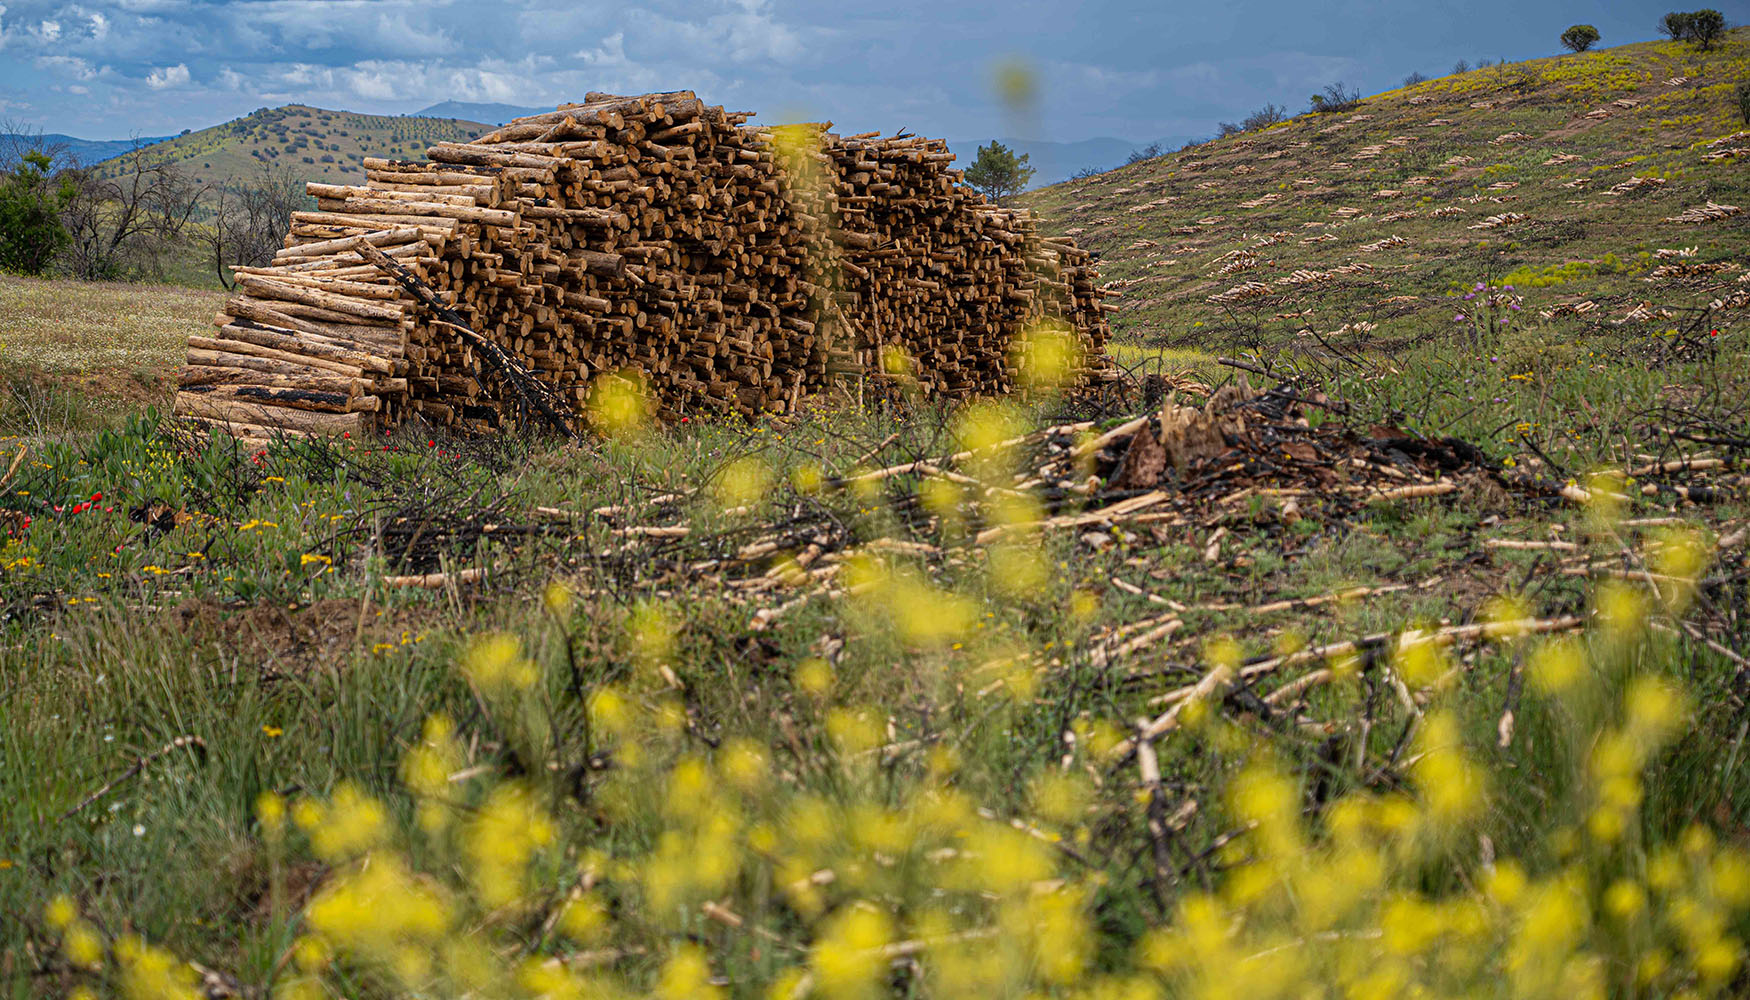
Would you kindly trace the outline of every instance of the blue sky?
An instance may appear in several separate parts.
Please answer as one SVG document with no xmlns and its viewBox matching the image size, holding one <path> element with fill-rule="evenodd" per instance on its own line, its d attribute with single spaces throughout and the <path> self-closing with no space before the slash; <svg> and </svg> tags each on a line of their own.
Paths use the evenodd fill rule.
<svg viewBox="0 0 1750 1000">
<path fill-rule="evenodd" d="M 627 93 L 689 88 L 715 103 L 778 118 L 831 118 L 845 131 L 901 128 L 954 138 L 999 134 L 1068 141 L 1106 135 L 1138 140 L 1206 133 L 1270 100 L 1300 111 L 1309 93 L 1336 79 L 1370 92 L 1396 86 L 1411 71 L 1442 75 L 1459 59 L 1522 59 L 1555 53 L 1560 30 L 1575 21 L 1596 24 L 1608 45 L 1650 39 L 1667 3 L 1488 0 L 1454 4 L 1414 0 L 1239 0 L 1235 2 L 946 3 L 939 0 L 809 3 L 786 0 L 634 0 L 628 3 L 552 0 L 0 0 L 0 120 L 92 139 L 162 134 L 214 124 L 261 107 L 294 102 L 377 113 L 404 113 L 446 99 L 550 106 L 593 89 Z M 999 101 L 993 81 L 1002 65 L 1025 65 L 1038 81 L 1037 101 L 1023 109 Z M 1750 19 L 1750 0 L 1715 2 L 1733 24 Z"/>
</svg>

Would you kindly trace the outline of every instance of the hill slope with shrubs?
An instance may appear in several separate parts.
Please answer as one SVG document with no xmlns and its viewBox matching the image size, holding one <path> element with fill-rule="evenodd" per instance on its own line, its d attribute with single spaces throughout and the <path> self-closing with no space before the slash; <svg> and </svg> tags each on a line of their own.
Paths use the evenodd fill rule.
<svg viewBox="0 0 1750 1000">
<path fill-rule="evenodd" d="M 1663 321 L 1657 306 L 1731 300 L 1750 241 L 1750 131 L 1737 95 L 1750 76 L 1750 29 L 1736 29 L 1705 52 L 1687 42 L 1653 42 L 1474 70 L 1357 100 L 1344 110 L 1298 117 L 1036 192 L 1026 198 L 1055 232 L 1068 233 L 1103 256 L 1102 272 L 1122 292 L 1114 330 L 1152 346 L 1240 344 L 1315 334 L 1348 337 L 1387 327 L 1401 335 L 1456 321 L 1454 302 L 1479 281 L 1515 285 L 1546 318 L 1581 317 L 1590 328 Z"/>
<path fill-rule="evenodd" d="M 280 108 L 262 109 L 240 118 L 170 139 L 153 147 L 154 154 L 166 156 L 197 182 L 212 185 L 247 176 L 266 166 L 286 169 L 302 179 L 330 182 L 362 178 L 365 156 L 419 159 L 430 144 L 446 141 L 467 142 L 491 129 L 491 125 L 457 119 L 373 115 L 288 104 Z M 110 161 L 98 169 L 113 172 L 118 161 Z"/>
</svg>

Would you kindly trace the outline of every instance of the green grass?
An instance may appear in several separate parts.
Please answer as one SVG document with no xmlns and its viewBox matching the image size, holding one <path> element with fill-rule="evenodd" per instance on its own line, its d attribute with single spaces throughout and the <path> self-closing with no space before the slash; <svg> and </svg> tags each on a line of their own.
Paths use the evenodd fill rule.
<svg viewBox="0 0 1750 1000">
<path fill-rule="evenodd" d="M 1411 285 L 1339 288 L 1235 317 L 1178 300 L 1175 337 L 1154 338 L 1123 312 L 1116 361 L 1219 385 L 1231 354 L 1328 398 L 1305 419 L 1360 436 L 1455 435 L 1480 447 L 1491 470 L 1630 495 L 1617 511 L 1467 473 L 1454 493 L 1351 507 L 1338 494 L 1240 496 L 1184 519 L 1085 525 L 978 545 L 976 531 L 1080 500 L 1070 486 L 1011 491 L 1035 446 L 959 464 L 943 458 L 978 440 L 1085 416 L 1106 427 L 1140 408 L 1055 399 L 901 411 L 824 402 L 792 421 L 695 421 L 601 441 L 456 440 L 405 427 L 379 440 L 281 444 L 255 452 L 193 442 L 158 422 L 182 336 L 209 321 L 212 294 L 3 279 L 4 362 L 26 372 L 0 420 L 0 499 L 0 979 L 5 994 L 171 996 L 133 935 L 245 996 L 514 995 L 952 996 L 1410 995 L 1742 996 L 1750 907 L 1750 781 L 1744 776 L 1745 442 L 1750 440 L 1750 354 L 1733 311 L 1606 327 L 1587 315 L 1539 317 L 1553 291 L 1627 295 L 1649 268 L 1623 247 L 1620 269 L 1515 257 L 1532 280 L 1474 321 L 1449 319 L 1502 261 L 1429 236 Z M 1467 103 L 1504 88 L 1596 99 L 1689 57 L 1657 46 L 1436 82 Z M 1574 640 L 1506 637 L 1431 651 L 1412 632 L 1522 615 L 1586 618 Z M 1383 632 L 1379 655 L 1318 657 L 1223 687 L 1224 669 Z M 1684 454 L 1733 460 L 1731 468 L 1593 484 L 1589 475 Z M 1192 683 L 1213 685 L 1136 757 L 1112 750 Z M 841 478 L 927 459 L 958 477 L 906 472 L 871 483 Z M 1466 118 L 1477 136 L 1533 129 L 1500 113 Z M 1406 287 L 1429 299 L 1402 313 L 1362 308 Z M 136 370 L 158 375 L 142 398 L 104 405 Z M 1312 308 L 1314 337 L 1268 315 Z M 1174 219 L 1202 218 L 1209 205 L 1173 203 Z M 444 573 L 432 590 L 391 580 Z"/>
<path fill-rule="evenodd" d="M 458 725 L 464 827 L 506 778 L 542 761 L 533 789 L 559 826 L 558 850 L 531 875 L 541 894 L 562 893 L 578 858 L 609 856 L 646 874 L 608 881 L 615 908 L 650 906 L 665 864 L 660 829 L 685 830 L 693 853 L 721 848 L 655 794 L 695 757 L 724 763 L 729 747 L 756 747 L 783 782 L 734 808 L 784 827 L 812 800 L 844 810 L 835 837 L 924 808 L 948 759 L 958 800 L 1053 831 L 1090 864 L 1067 863 L 1102 966 L 1123 969 L 1153 927 L 1176 927 L 1175 888 L 1161 900 L 1133 771 L 1100 766 L 1098 752 L 1162 692 L 1196 680 L 1214 642 L 1233 640 L 1242 656 L 1478 615 L 1493 596 L 1519 592 L 1538 616 L 1585 610 L 1591 588 L 1583 578 L 1550 576 L 1538 553 L 1482 548 L 1484 537 L 1594 539 L 1583 511 L 1479 493 L 1386 506 L 1350 520 L 1327 520 L 1309 499 L 1302 531 L 1283 532 L 1270 504 L 1241 507 L 1215 562 L 1203 559 L 1209 529 L 1119 527 L 1100 551 L 1071 531 L 1039 538 L 1045 574 L 1017 594 L 981 550 L 897 564 L 915 574 L 864 597 L 818 598 L 756 630 L 754 611 L 787 604 L 794 591 L 744 595 L 721 581 L 764 571 L 765 558 L 707 582 L 679 566 L 732 554 L 766 527 L 823 508 L 854 537 L 953 545 L 963 529 L 906 507 L 915 476 L 868 495 L 800 492 L 787 485 L 801 468 L 840 474 L 954 451 L 947 414 L 898 418 L 829 409 L 790 424 L 696 424 L 609 444 L 467 443 L 400 433 L 381 442 L 271 448 L 265 456 L 185 448 L 147 421 L 26 436 L 31 460 L 0 506 L 33 514 L 28 540 L 0 550 L 0 695 L 8 715 L 0 766 L 0 908 L 12 994 L 59 992 L 89 978 L 57 958 L 42 906 L 64 892 L 105 936 L 130 932 L 252 986 L 292 982 L 291 942 L 312 930 L 302 904 L 316 885 L 339 893 L 348 853 L 295 832 L 279 847 L 256 818 L 263 794 L 322 801 L 345 784 L 384 799 L 392 842 L 443 880 L 468 878 L 469 856 L 423 840 L 397 766 L 433 715 Z M 1489 341 L 1499 366 L 1447 338 L 1395 358 L 1396 374 L 1353 368 L 1329 385 L 1371 417 L 1472 436 L 1500 458 L 1535 459 L 1516 437 L 1566 427 L 1591 408 L 1573 440 L 1542 436 L 1543 451 L 1580 469 L 1658 445 L 1634 416 L 1675 384 L 1723 386 L 1702 408 L 1742 393 L 1743 353 L 1649 370 L 1632 351 L 1545 367 L 1551 345 L 1524 331 Z M 1161 769 L 1176 802 L 1202 803 L 1176 834 L 1185 885 L 1219 882 L 1228 864 L 1203 853 L 1233 831 L 1221 788 L 1267 758 L 1310 794 L 1385 793 L 1417 772 L 1395 764 L 1408 718 L 1386 688 L 1372 689 L 1364 730 L 1354 692 L 1315 690 L 1303 711 L 1309 730 L 1268 722 L 1233 702 L 1228 739 L 1253 749 L 1209 753 L 1195 734 L 1160 742 Z M 697 916 L 708 898 L 799 942 L 831 940 L 829 913 L 873 897 L 903 923 L 934 911 L 933 834 L 918 827 L 902 868 L 847 877 L 820 892 L 825 910 L 760 894 L 788 870 L 750 855 L 736 889 L 682 867 L 671 875 L 691 917 L 633 919 L 611 932 L 615 975 L 646 983 L 679 940 L 705 941 L 712 971 L 751 991 L 793 960 Z M 1569 863 L 1556 833 L 1586 822 L 1585 785 L 1563 762 L 1570 720 L 1557 703 L 1524 695 L 1514 750 L 1489 751 L 1522 649 L 1510 644 L 1471 651 L 1457 686 L 1434 692 L 1492 776 L 1485 829 L 1495 852 L 1545 874 Z M 1641 820 L 1645 859 L 1697 821 L 1733 829 L 1750 816 L 1750 783 L 1718 765 L 1718 748 L 1742 740 L 1730 665 L 1703 648 L 1654 638 L 1630 651 L 1634 675 L 1680 671 L 1692 703 L 1687 734 L 1651 765 Z M 649 518 L 589 518 L 553 529 L 536 508 L 577 511 L 696 489 L 677 515 L 698 537 L 636 547 L 612 529 Z M 514 635 L 540 669 L 532 692 L 513 696 L 457 669 L 477 635 Z M 1178 634 L 1104 669 L 1089 658 L 1111 629 L 1166 610 L 1132 588 L 1189 606 Z M 616 692 L 652 730 L 633 741 L 585 724 L 580 695 Z M 791 861 L 853 873 L 879 841 L 782 848 Z M 1314 597 L 1360 586 L 1408 589 L 1306 609 L 1258 613 L 1198 609 Z M 385 586 L 385 575 L 489 568 L 488 582 L 430 592 Z M 1473 852 L 1455 843 L 1420 878 L 1444 895 L 1477 877 Z M 1049 793 L 1069 729 L 1097 780 Z M 1747 514 L 1740 495 L 1678 516 L 1724 535 Z M 723 493 L 728 469 L 753 460 L 774 486 L 749 499 Z M 1478 408 L 1429 387 L 1465 377 L 1507 400 Z M 483 521 L 546 527 L 495 541 L 458 530 Z M 87 803 L 134 762 L 190 735 L 202 745 L 166 752 Z M 129 516 L 139 508 L 181 512 L 161 534 Z M 575 595 L 557 616 L 540 596 L 551 580 Z M 570 945 L 517 938 L 512 950 L 561 955 Z M 974 908 L 951 918 L 961 928 L 1006 918 Z M 425 524 L 431 543 L 400 552 L 409 524 Z M 1631 547 L 1648 546 L 1659 529 L 1621 529 Z M 1616 553 L 1608 535 L 1587 543 L 1603 559 Z M 1508 414 L 1531 426 L 1489 436 Z"/>
</svg>

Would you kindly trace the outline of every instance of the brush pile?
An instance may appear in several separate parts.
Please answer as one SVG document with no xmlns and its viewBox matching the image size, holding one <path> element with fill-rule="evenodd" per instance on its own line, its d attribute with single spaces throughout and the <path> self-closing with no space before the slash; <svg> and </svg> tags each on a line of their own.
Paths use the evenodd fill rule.
<svg viewBox="0 0 1750 1000">
<path fill-rule="evenodd" d="M 991 457 L 974 452 L 928 457 L 826 482 L 827 490 L 867 495 L 870 486 L 886 484 L 889 502 L 925 538 L 934 534 L 915 485 L 934 476 L 969 485 L 988 497 L 1025 493 L 1039 501 L 1040 520 L 988 521 L 983 503 L 969 499 L 962 542 L 979 549 L 997 542 L 1023 542 L 1045 531 L 1074 531 L 1098 547 L 1112 530 L 1203 530 L 1256 522 L 1278 532 L 1302 518 L 1337 523 L 1370 504 L 1445 496 L 1468 482 L 1500 482 L 1497 464 L 1461 438 L 1424 438 L 1394 427 L 1358 425 L 1344 418 L 1347 407 L 1289 385 L 1256 392 L 1243 378 L 1213 391 L 1186 380 L 1188 394 L 1209 397 L 1202 405 L 1185 405 L 1175 392 L 1160 408 L 1100 432 L 1091 421 L 1052 426 L 1005 444 L 1018 467 L 1006 484 L 973 479 L 965 474 Z M 672 493 L 649 503 L 596 512 L 608 520 L 618 548 L 607 562 L 630 579 L 658 586 L 710 577 L 732 592 L 760 594 L 798 587 L 833 593 L 838 574 L 859 549 L 853 532 L 824 503 L 797 508 L 762 531 L 699 537 L 686 523 L 691 497 Z M 948 549 L 919 541 L 877 538 L 861 548 L 921 557 L 944 557 Z"/>
<path fill-rule="evenodd" d="M 531 373 L 542 399 L 569 415 L 583 412 L 601 385 L 636 372 L 665 418 L 691 412 L 787 413 L 843 376 L 883 382 L 902 364 L 926 394 L 961 396 L 1006 392 L 1016 385 L 1016 355 L 1034 331 L 1050 327 L 1077 339 L 1085 365 L 1099 363 L 1108 328 L 1090 256 L 1067 239 L 1044 239 L 1026 213 L 993 206 L 961 184 L 944 142 L 913 137 L 836 136 L 824 124 L 759 128 L 686 92 L 627 97 L 591 93 L 583 103 L 515 121 L 471 143 L 439 143 L 420 162 L 367 159 L 364 185 L 308 184 L 318 210 L 295 213 L 289 243 L 266 268 L 237 267 L 238 290 L 208 336 L 192 336 L 176 412 L 242 436 L 360 433 L 418 416 L 437 426 L 482 433 L 506 425 Z M 429 288 L 452 315 L 441 318 L 358 249 L 373 246 Z"/>
</svg>

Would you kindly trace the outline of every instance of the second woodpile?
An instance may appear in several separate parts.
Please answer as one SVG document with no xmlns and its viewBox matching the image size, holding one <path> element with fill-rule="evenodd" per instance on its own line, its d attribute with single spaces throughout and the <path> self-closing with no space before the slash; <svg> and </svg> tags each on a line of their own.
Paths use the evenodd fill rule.
<svg viewBox="0 0 1750 1000">
<path fill-rule="evenodd" d="M 365 160 L 365 185 L 307 184 L 317 210 L 294 213 L 290 238 L 269 267 L 236 267 L 237 289 L 208 335 L 191 337 L 176 413 L 245 438 L 368 432 L 418 416 L 439 427 L 485 433 L 516 419 L 517 398 L 474 334 L 531 372 L 565 416 L 586 413 L 592 396 L 615 379 L 639 378 L 664 418 L 699 412 L 786 413 L 841 380 L 878 387 L 912 379 L 925 395 L 957 397 L 1008 392 L 1018 384 L 1017 355 L 1040 330 L 1075 339 L 1083 378 L 1103 361 L 1107 310 L 1090 255 L 1068 239 L 1041 236 L 1028 213 L 992 205 L 963 185 L 944 142 L 908 136 L 838 136 L 817 125 L 757 127 L 686 92 L 627 97 L 590 93 L 585 102 L 511 123 L 471 143 L 439 143 L 420 161 Z M 454 314 L 446 323 L 393 278 L 362 244 L 374 247 L 431 289 Z"/>
</svg>

